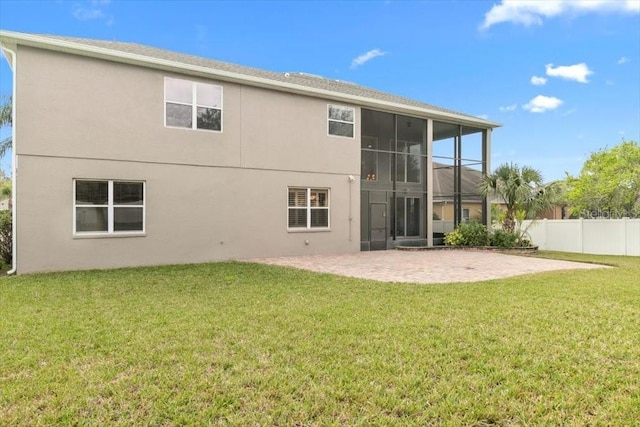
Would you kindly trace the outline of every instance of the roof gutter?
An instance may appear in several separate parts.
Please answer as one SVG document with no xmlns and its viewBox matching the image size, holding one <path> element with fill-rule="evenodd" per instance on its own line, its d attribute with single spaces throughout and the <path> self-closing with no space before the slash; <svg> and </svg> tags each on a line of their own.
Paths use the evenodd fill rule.
<svg viewBox="0 0 640 427">
<path fill-rule="evenodd" d="M 191 74 L 236 83 L 305 95 L 333 99 L 369 107 L 388 109 L 397 112 L 425 115 L 435 119 L 454 120 L 458 123 L 483 128 L 490 128 L 501 127 L 499 123 L 490 122 L 483 119 L 425 108 L 411 106 L 353 95 L 344 94 L 317 88 L 313 88 L 292 83 L 276 81 L 270 79 L 225 71 L 156 58 L 68 41 L 49 38 L 43 36 L 6 31 L 0 31 L 0 37 L 23 45 L 125 63 L 172 71 L 187 72 Z"/>
<path fill-rule="evenodd" d="M 16 236 L 17 226 L 16 203 L 17 199 L 16 194 L 16 174 L 17 170 L 16 141 L 15 113 L 16 109 L 16 73 L 17 57 L 16 53 L 17 49 L 14 47 L 15 50 L 9 49 L 5 44 L 0 42 L 0 47 L 8 62 L 13 71 L 12 82 L 12 150 L 12 209 L 12 268 L 7 273 L 7 275 L 14 275 L 17 271 L 17 251 Z"/>
</svg>

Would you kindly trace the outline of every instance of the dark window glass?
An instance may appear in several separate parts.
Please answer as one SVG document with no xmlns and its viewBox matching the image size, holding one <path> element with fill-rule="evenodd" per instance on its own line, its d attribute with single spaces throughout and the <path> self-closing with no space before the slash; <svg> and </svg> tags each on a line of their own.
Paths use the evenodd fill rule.
<svg viewBox="0 0 640 427">
<path fill-rule="evenodd" d="M 420 198 L 407 198 L 406 201 L 406 236 L 420 236 Z"/>
<path fill-rule="evenodd" d="M 328 209 L 311 209 L 311 227 L 328 227 Z"/>
<path fill-rule="evenodd" d="M 306 228 L 307 226 L 307 209 L 291 208 L 289 210 L 288 226 L 291 228 L 301 228 L 299 227 Z"/>
<path fill-rule="evenodd" d="M 143 183 L 121 182 L 114 182 L 113 186 L 114 198 L 114 205 L 142 205 L 144 200 L 143 187 Z"/>
<path fill-rule="evenodd" d="M 361 151 L 361 179 L 368 181 L 377 181 L 377 167 L 378 153 L 370 151 Z"/>
<path fill-rule="evenodd" d="M 143 231 L 143 209 L 135 207 L 114 207 L 114 231 Z"/>
<path fill-rule="evenodd" d="M 108 182 L 104 181 L 76 181 L 76 204 L 85 205 L 104 205 L 108 204 Z"/>
<path fill-rule="evenodd" d="M 421 181 L 423 157 L 419 155 L 421 148 L 420 144 L 409 145 L 409 153 L 406 158 L 407 162 L 406 173 L 406 182 L 420 183 Z"/>
<path fill-rule="evenodd" d="M 353 137 L 354 133 L 354 125 L 350 123 L 345 123 L 333 121 L 329 120 L 329 134 L 332 135 L 349 137 Z"/>
<path fill-rule="evenodd" d="M 166 126 L 182 127 L 191 128 L 192 126 L 192 106 L 188 105 L 175 104 L 167 102 L 166 105 Z"/>
<path fill-rule="evenodd" d="M 76 231 L 81 232 L 104 232 L 108 231 L 107 207 L 76 207 Z"/>
<path fill-rule="evenodd" d="M 333 106 L 329 106 L 329 119 L 345 121 L 350 122 L 354 122 L 354 109 L 346 107 Z"/>
<path fill-rule="evenodd" d="M 197 110 L 197 128 L 202 129 L 220 131 L 221 129 L 221 110 L 212 108 L 198 107 Z"/>
<path fill-rule="evenodd" d="M 405 197 L 396 197 L 396 235 L 401 237 L 405 235 Z"/>
</svg>

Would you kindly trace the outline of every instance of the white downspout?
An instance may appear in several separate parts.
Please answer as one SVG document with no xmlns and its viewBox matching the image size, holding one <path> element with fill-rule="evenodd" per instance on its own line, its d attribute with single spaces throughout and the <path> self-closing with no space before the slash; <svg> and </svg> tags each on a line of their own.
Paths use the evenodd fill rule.
<svg viewBox="0 0 640 427">
<path fill-rule="evenodd" d="M 16 200 L 17 164 L 16 147 L 16 124 L 15 120 L 16 102 L 16 80 L 17 82 L 16 74 L 17 56 L 15 51 L 3 46 L 2 49 L 5 53 L 9 53 L 11 57 L 11 67 L 13 72 L 12 91 L 12 158 L 12 266 L 11 270 L 7 271 L 7 275 L 14 275 L 17 271 L 17 256 L 16 233 L 17 229 Z"/>
</svg>

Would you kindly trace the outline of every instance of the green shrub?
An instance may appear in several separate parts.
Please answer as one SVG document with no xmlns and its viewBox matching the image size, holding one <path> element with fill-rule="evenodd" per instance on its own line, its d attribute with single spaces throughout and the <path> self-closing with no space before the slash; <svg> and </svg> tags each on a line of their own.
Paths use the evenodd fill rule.
<svg viewBox="0 0 640 427">
<path fill-rule="evenodd" d="M 6 264 L 11 265 L 12 261 L 12 213 L 9 209 L 5 211 L 0 211 L 0 257 Z"/>
<path fill-rule="evenodd" d="M 486 246 L 489 242 L 489 235 L 486 226 L 478 222 L 460 223 L 454 231 L 446 234 L 445 239 L 445 244 L 452 246 Z"/>
<path fill-rule="evenodd" d="M 518 237 L 516 233 L 504 231 L 504 230 L 499 229 L 494 231 L 491 237 L 491 246 L 502 248 L 513 248 L 517 245 Z"/>
</svg>

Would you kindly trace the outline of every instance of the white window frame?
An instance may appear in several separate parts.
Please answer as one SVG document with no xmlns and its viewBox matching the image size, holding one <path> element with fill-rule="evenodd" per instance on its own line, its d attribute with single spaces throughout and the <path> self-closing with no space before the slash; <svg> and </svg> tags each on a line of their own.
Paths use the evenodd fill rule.
<svg viewBox="0 0 640 427">
<path fill-rule="evenodd" d="M 329 230 L 331 225 L 331 211 L 330 209 L 331 205 L 330 201 L 331 197 L 331 193 L 330 188 L 316 187 L 303 187 L 293 186 L 287 188 L 287 213 L 286 222 L 288 231 L 302 231 Z M 306 209 L 306 221 L 307 219 L 306 227 L 289 227 L 289 212 L 293 209 Z M 289 194 L 291 190 L 302 190 L 306 191 L 306 206 L 289 206 Z M 327 226 L 311 226 L 311 210 L 327 210 Z M 311 191 L 327 191 L 327 207 L 315 207 L 311 206 Z"/>
<path fill-rule="evenodd" d="M 356 131 L 355 121 L 356 123 L 356 111 L 354 107 L 350 107 L 342 105 L 332 104 L 327 104 L 327 136 L 352 139 L 356 138 L 355 137 Z M 330 123 L 332 122 L 350 124 L 353 126 L 353 134 L 350 136 L 338 135 L 330 133 Z M 342 108 L 347 109 L 352 111 L 353 115 L 353 121 L 349 121 L 334 119 L 330 118 L 330 111 L 331 107 L 338 108 Z"/>
<path fill-rule="evenodd" d="M 174 77 L 164 77 L 164 125 L 166 128 L 177 129 L 188 129 L 207 132 L 223 133 L 224 125 L 224 100 L 223 102 L 224 95 L 222 86 L 209 83 L 198 82 Z M 167 103 L 182 105 L 187 105 L 192 107 L 192 123 L 191 128 L 178 126 L 167 125 Z M 187 103 L 176 101 L 171 101 L 167 100 L 167 80 L 178 80 L 190 83 L 192 88 L 192 99 L 191 103 Z M 220 111 L 220 130 L 206 129 L 197 127 L 197 107 L 202 107 L 216 109 Z M 211 86 L 219 88 L 220 92 L 220 107 L 213 106 L 201 105 L 197 103 L 197 84 Z"/>
<path fill-rule="evenodd" d="M 146 235 L 146 182 L 138 180 L 116 180 L 92 178 L 75 178 L 73 181 L 72 198 L 73 196 L 73 221 L 72 228 L 74 236 L 93 236 L 97 237 L 110 236 L 125 236 Z M 108 199 L 106 205 L 84 204 L 76 204 L 76 183 L 84 181 L 99 182 L 108 182 Z M 107 207 L 107 231 L 76 231 L 77 223 L 77 207 L 91 207 L 96 208 L 103 207 Z M 143 196 L 142 205 L 122 205 L 114 204 L 114 197 L 113 186 L 114 182 L 141 183 L 143 187 Z M 114 208 L 142 208 L 142 230 L 114 231 Z"/>
<path fill-rule="evenodd" d="M 469 222 L 470 220 L 470 209 L 468 208 L 462 208 L 462 221 L 465 222 Z"/>
</svg>

